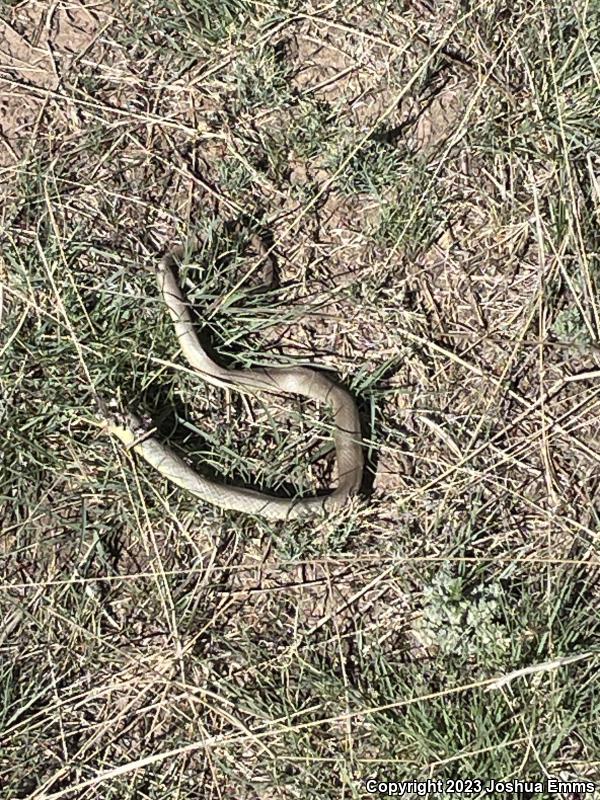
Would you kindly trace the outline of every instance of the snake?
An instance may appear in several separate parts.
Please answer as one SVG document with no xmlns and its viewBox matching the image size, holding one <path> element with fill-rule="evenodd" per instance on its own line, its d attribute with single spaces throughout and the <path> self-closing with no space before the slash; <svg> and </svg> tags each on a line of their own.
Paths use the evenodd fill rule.
<svg viewBox="0 0 600 800">
<path fill-rule="evenodd" d="M 130 411 L 114 414 L 103 407 L 103 427 L 171 482 L 204 501 L 227 511 L 236 511 L 272 520 L 290 520 L 325 514 L 341 509 L 360 488 L 363 476 L 364 460 L 360 418 L 355 400 L 349 392 L 322 371 L 308 366 L 283 366 L 255 367 L 239 369 L 223 367 L 212 359 L 199 340 L 188 304 L 177 276 L 178 265 L 185 251 L 182 246 L 170 251 L 159 260 L 155 269 L 159 293 L 169 313 L 182 354 L 193 371 L 214 386 L 252 394 L 265 392 L 287 395 L 299 395 L 330 407 L 333 422 L 332 431 L 337 463 L 337 485 L 326 494 L 287 498 L 275 496 L 255 489 L 224 484 L 197 473 L 170 447 L 153 434 L 139 416 Z"/>
</svg>

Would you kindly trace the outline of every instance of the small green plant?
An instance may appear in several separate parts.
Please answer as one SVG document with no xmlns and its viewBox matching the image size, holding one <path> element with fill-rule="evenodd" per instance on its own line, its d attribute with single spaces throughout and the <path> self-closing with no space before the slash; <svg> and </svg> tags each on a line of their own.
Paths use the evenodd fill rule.
<svg viewBox="0 0 600 800">
<path fill-rule="evenodd" d="M 502 606 L 503 590 L 499 583 L 483 584 L 470 588 L 462 576 L 452 575 L 448 568 L 442 568 L 423 592 L 423 611 L 415 632 L 422 643 L 428 647 L 434 648 L 441 654 L 469 658 L 491 649 L 500 654 L 508 652 L 510 641 L 507 629 L 502 620 Z"/>
<path fill-rule="evenodd" d="M 308 159 L 320 156 L 330 143 L 335 130 L 335 115 L 330 106 L 324 103 L 318 103 L 304 100 L 299 103 L 288 133 L 290 144 L 298 157 Z"/>
<path fill-rule="evenodd" d="M 383 140 L 376 138 L 370 139 L 348 158 L 356 144 L 349 138 L 340 144 L 336 150 L 331 152 L 328 158 L 328 165 L 331 170 L 337 172 L 343 164 L 341 171 L 337 178 L 337 184 L 344 193 L 351 194 L 358 192 L 370 194 L 378 197 L 397 185 L 401 177 L 403 171 L 401 154 L 398 148 Z"/>
<path fill-rule="evenodd" d="M 553 332 L 562 340 L 578 344 L 589 344 L 591 340 L 588 329 L 585 325 L 580 309 L 574 305 L 566 308 L 559 312 L 552 326 Z"/>
<path fill-rule="evenodd" d="M 278 108 L 288 105 L 292 98 L 290 82 L 289 68 L 279 52 L 273 46 L 266 46 L 257 52 L 253 51 L 240 57 L 235 64 L 234 75 L 236 86 L 236 111 L 241 112 L 250 111 L 257 108 Z"/>
<path fill-rule="evenodd" d="M 373 232 L 374 238 L 384 245 L 397 248 L 411 256 L 426 250 L 448 221 L 440 213 L 441 193 L 438 183 L 431 178 L 424 164 L 417 160 L 411 165 L 408 174 L 404 175 L 395 197 L 382 204 L 377 227 Z"/>
</svg>

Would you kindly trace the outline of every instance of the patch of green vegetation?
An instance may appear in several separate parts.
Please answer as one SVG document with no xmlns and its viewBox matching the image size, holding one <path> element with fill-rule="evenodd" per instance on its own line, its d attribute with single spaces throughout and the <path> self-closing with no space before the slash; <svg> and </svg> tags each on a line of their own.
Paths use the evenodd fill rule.
<svg viewBox="0 0 600 800">
<path fill-rule="evenodd" d="M 409 258 L 414 257 L 417 253 L 426 251 L 436 237 L 443 229 L 447 220 L 441 212 L 441 190 L 438 182 L 425 163 L 418 158 L 405 165 L 405 173 L 394 197 L 388 199 L 382 204 L 377 228 L 373 232 L 375 239 L 388 247 L 392 247 L 406 254 Z"/>
<path fill-rule="evenodd" d="M 166 52 L 172 56 L 177 54 L 184 60 L 198 55 L 198 51 L 225 42 L 239 39 L 243 34 L 244 28 L 250 19 L 255 3 L 248 0 L 224 0 L 220 2 L 213 0 L 150 0 L 141 8 L 130 7 L 131 26 L 127 40 L 129 44 L 140 44 L 146 47 L 155 44 L 159 59 Z"/>
<path fill-rule="evenodd" d="M 455 656 L 462 659 L 474 656 L 481 652 L 494 650 L 498 653 L 507 653 L 510 643 L 508 629 L 501 621 L 504 592 L 502 586 L 497 582 L 489 584 L 483 583 L 469 588 L 461 575 L 454 575 L 447 569 L 442 568 L 423 592 L 423 612 L 417 631 L 421 641 L 425 646 L 437 649 L 445 656 Z"/>
<path fill-rule="evenodd" d="M 589 331 L 585 323 L 580 309 L 574 306 L 570 306 L 561 310 L 557 315 L 552 325 L 552 330 L 561 341 L 585 345 L 590 344 L 592 340 Z"/>
<path fill-rule="evenodd" d="M 404 172 L 403 165 L 404 161 L 402 152 L 398 147 L 374 135 L 355 152 L 356 145 L 351 137 L 345 137 L 328 153 L 327 164 L 331 171 L 337 173 L 336 182 L 341 191 L 349 195 L 356 193 L 366 193 L 380 198 L 397 186 Z"/>
<path fill-rule="evenodd" d="M 289 105 L 293 97 L 290 85 L 290 69 L 283 54 L 273 46 L 268 45 L 249 52 L 235 61 L 234 74 L 236 97 L 234 107 L 234 113 L 248 113 L 258 110 L 282 108 Z"/>
<path fill-rule="evenodd" d="M 302 100 L 296 105 L 287 134 L 287 139 L 296 156 L 306 160 L 315 159 L 320 160 L 327 152 L 337 132 L 337 125 L 339 119 L 335 110 L 328 103 Z"/>
</svg>

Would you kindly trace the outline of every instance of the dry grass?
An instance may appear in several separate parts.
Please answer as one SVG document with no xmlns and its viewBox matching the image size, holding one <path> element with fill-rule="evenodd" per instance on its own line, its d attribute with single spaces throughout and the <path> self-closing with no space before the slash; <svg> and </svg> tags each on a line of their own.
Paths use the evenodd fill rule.
<svg viewBox="0 0 600 800">
<path fill-rule="evenodd" d="M 1 471 L 0 782 L 3 798 L 346 798 L 366 796 L 365 778 L 585 778 L 600 783 L 599 618 L 599 447 L 600 12 L 594 2 L 389 2 L 314 5 L 286 0 L 152 0 L 136 2 L 11 0 L 0 8 L 0 367 Z M 311 491 L 333 480 L 317 409 L 283 400 L 263 405 L 206 388 L 183 366 L 149 269 L 160 253 L 193 233 L 206 243 L 188 268 L 186 288 L 221 359 L 244 364 L 299 360 L 329 367 L 356 394 L 364 420 L 369 463 L 364 496 L 337 519 L 277 525 L 208 508 L 173 488 L 99 434 L 92 421 L 96 391 L 153 416 L 164 434 L 206 472 L 287 492 Z M 278 289 L 256 291 L 257 260 L 232 223 L 263 234 L 277 262 Z"/>
</svg>

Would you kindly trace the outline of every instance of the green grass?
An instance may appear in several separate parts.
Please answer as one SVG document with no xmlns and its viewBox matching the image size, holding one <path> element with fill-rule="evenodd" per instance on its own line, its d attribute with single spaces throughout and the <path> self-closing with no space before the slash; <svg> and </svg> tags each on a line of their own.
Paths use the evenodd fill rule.
<svg viewBox="0 0 600 800">
<path fill-rule="evenodd" d="M 595 3 L 439 3 L 432 12 L 417 3 L 329 4 L 152 0 L 74 19 L 91 37 L 75 62 L 53 41 L 61 82 L 47 98 L 29 73 L 0 71 L 7 112 L 1 140 L 0 267 L 0 783 L 2 800 L 54 798 L 332 798 L 364 798 L 364 780 L 586 778 L 600 786 L 598 417 L 600 13 Z M 164 250 L 195 235 L 202 245 L 188 256 L 181 275 L 201 333 L 224 365 L 310 363 L 330 369 L 358 397 L 368 460 L 365 492 L 339 515 L 306 523 L 274 523 L 209 507 L 172 486 L 98 429 L 95 402 L 97 393 L 154 420 L 161 436 L 205 474 L 294 496 L 330 486 L 334 478 L 327 416 L 312 404 L 288 398 L 248 398 L 207 387 L 183 362 L 151 269 Z M 275 259 L 277 282 L 265 288 L 250 234 L 259 233 Z M 30 32 L 17 4 L 4 4 L 0 16 L 22 35 Z"/>
</svg>

